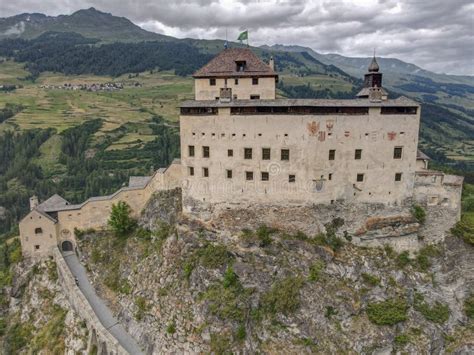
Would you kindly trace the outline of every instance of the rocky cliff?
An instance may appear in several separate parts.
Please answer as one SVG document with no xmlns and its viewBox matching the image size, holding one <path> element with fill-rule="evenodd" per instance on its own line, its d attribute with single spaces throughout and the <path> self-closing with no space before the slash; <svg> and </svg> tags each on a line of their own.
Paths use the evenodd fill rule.
<svg viewBox="0 0 474 355">
<path fill-rule="evenodd" d="M 240 230 L 205 224 L 178 216 L 168 209 L 172 204 L 169 195 L 164 204 L 157 200 L 149 204 L 139 223 L 151 230 L 141 228 L 128 238 L 118 238 L 107 233 L 91 233 L 82 235 L 80 246 L 98 292 L 108 301 L 130 333 L 137 338 L 147 353 L 193 352 L 295 353 L 356 353 L 377 354 L 394 352 L 413 353 L 472 353 L 474 347 L 473 317 L 474 256 L 472 247 L 453 237 L 437 245 L 427 244 L 416 253 L 398 252 L 388 246 L 375 248 L 359 247 L 348 242 L 350 235 L 339 237 L 345 221 L 336 217 L 324 226 L 324 233 L 312 235 L 297 231 L 284 231 L 264 226 Z M 165 222 L 156 216 L 165 216 Z"/>
</svg>

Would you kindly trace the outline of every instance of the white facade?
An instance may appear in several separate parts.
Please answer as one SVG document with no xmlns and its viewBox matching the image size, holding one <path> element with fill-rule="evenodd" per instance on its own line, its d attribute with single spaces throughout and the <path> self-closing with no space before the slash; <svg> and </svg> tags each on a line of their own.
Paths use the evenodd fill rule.
<svg viewBox="0 0 474 355">
<path fill-rule="evenodd" d="M 229 107 L 217 107 L 217 114 L 205 115 L 181 115 L 181 159 L 185 181 L 183 194 L 186 207 L 186 200 L 214 204 L 291 203 L 298 204 L 331 203 L 338 200 L 385 203 L 397 203 L 412 195 L 416 165 L 419 123 L 419 108 L 413 114 L 381 114 L 381 105 L 370 104 L 368 100 L 357 100 L 366 102 L 370 107 L 366 114 L 301 115 L 281 114 L 232 114 Z M 209 151 L 209 158 L 204 150 Z M 410 106 L 418 106 L 412 102 Z"/>
</svg>

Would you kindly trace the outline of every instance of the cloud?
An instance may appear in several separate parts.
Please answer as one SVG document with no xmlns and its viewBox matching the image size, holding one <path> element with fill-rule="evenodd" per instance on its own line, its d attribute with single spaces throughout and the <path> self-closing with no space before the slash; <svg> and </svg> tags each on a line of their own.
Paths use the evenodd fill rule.
<svg viewBox="0 0 474 355">
<path fill-rule="evenodd" d="M 145 0 L 139 1 L 123 0 L 119 2 L 110 0 L 44 0 L 40 2 L 31 0 L 0 3 L 0 14 L 8 16 L 24 12 L 41 12 L 51 15 L 58 15 L 93 6 L 100 10 L 126 17 L 146 29 L 181 38 L 224 38 L 227 31 L 231 40 L 235 39 L 241 30 L 248 29 L 251 45 L 273 44 L 302 45 L 323 53 L 337 53 L 348 56 L 369 56 L 375 47 L 379 56 L 395 57 L 433 71 L 474 75 L 474 5 L 471 0 L 316 0 L 173 0 Z"/>
</svg>

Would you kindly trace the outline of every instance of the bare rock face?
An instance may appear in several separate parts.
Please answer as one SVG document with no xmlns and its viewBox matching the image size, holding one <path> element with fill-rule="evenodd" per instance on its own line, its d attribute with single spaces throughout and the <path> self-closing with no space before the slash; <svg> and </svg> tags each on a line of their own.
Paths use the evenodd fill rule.
<svg viewBox="0 0 474 355">
<path fill-rule="evenodd" d="M 178 188 L 173 190 L 159 191 L 152 196 L 142 212 L 139 221 L 140 226 L 152 230 L 156 229 L 160 223 L 174 224 L 181 212 L 181 189 Z"/>
<path fill-rule="evenodd" d="M 23 353 L 42 353 L 46 354 L 59 353 L 69 354 L 88 353 L 88 330 L 78 314 L 71 309 L 68 300 L 59 283 L 55 262 L 47 260 L 34 264 L 27 260 L 13 266 L 12 284 L 8 293 L 8 307 L 2 310 L 2 318 L 7 321 L 0 339 L 2 346 L 2 353 L 18 353 L 20 345 Z"/>
<path fill-rule="evenodd" d="M 327 225 L 318 237 L 300 232 L 253 225 L 248 221 L 256 217 L 251 210 L 241 216 L 242 227 L 239 231 L 234 221 L 231 229 L 226 227 L 227 220 L 215 220 L 211 223 L 179 217 L 176 224 L 158 228 L 149 238 L 133 237 L 115 248 L 113 236 L 92 237 L 81 241 L 81 247 L 97 288 L 115 307 L 118 316 L 149 354 L 176 353 L 287 353 L 291 354 L 352 352 L 369 354 L 410 353 L 467 353 L 473 351 L 474 337 L 463 304 L 474 290 L 474 254 L 471 247 L 452 237 L 437 246 L 427 246 L 411 256 L 402 254 L 389 247 L 379 248 L 356 246 L 341 237 L 331 237 Z M 364 219 L 362 225 L 367 233 L 404 228 L 419 228 L 411 216 L 400 215 L 377 219 Z M 110 265 L 111 260 L 120 260 L 115 265 Z M 117 288 L 111 280 L 119 280 Z"/>
</svg>

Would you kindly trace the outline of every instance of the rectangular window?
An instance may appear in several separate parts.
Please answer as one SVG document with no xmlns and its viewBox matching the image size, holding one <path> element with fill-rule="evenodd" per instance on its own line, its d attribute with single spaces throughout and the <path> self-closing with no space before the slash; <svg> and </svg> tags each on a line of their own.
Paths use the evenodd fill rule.
<svg viewBox="0 0 474 355">
<path fill-rule="evenodd" d="M 206 167 L 205 166 L 202 170 L 203 174 L 203 177 L 209 177 L 209 169 Z"/>
<path fill-rule="evenodd" d="M 402 173 L 395 173 L 395 181 L 398 182 L 402 180 Z"/>
<path fill-rule="evenodd" d="M 39 250 L 40 249 L 40 245 L 35 245 L 35 250 Z"/>
<path fill-rule="evenodd" d="M 394 150 L 394 159 L 401 159 L 402 157 L 403 148 L 401 147 L 395 147 Z"/>
<path fill-rule="evenodd" d="M 294 175 L 289 175 L 289 183 L 295 183 L 296 179 L 296 176 Z"/>
<path fill-rule="evenodd" d="M 262 148 L 262 160 L 270 160 L 271 156 L 271 149 L 269 148 Z"/>
<path fill-rule="evenodd" d="M 252 148 L 244 148 L 244 159 L 252 159 Z"/>
<path fill-rule="evenodd" d="M 252 78 L 252 85 L 258 85 L 259 81 L 259 79 L 257 78 Z"/>
<path fill-rule="evenodd" d="M 360 160 L 362 156 L 362 149 L 356 149 L 355 152 L 355 160 Z"/>
<path fill-rule="evenodd" d="M 239 83 L 239 79 L 237 78 L 236 77 L 234 81 L 235 85 L 238 85 Z"/>
<path fill-rule="evenodd" d="M 202 151 L 204 159 L 205 158 L 209 158 L 210 156 L 210 150 L 209 146 L 203 146 L 202 149 L 203 147 Z"/>
<path fill-rule="evenodd" d="M 329 160 L 335 160 L 335 152 L 337 151 L 333 150 L 329 150 Z"/>
<path fill-rule="evenodd" d="M 226 175 L 228 179 L 232 179 L 232 170 L 226 170 Z"/>
<path fill-rule="evenodd" d="M 228 149 L 227 151 L 228 157 L 233 157 L 233 149 Z"/>
<path fill-rule="evenodd" d="M 261 172 L 261 180 L 264 181 L 269 181 L 269 173 L 267 172 Z"/>
<path fill-rule="evenodd" d="M 328 180 L 332 180 L 332 178 L 333 174 L 331 173 L 329 173 L 328 176 Z"/>
<path fill-rule="evenodd" d="M 209 82 L 210 86 L 215 86 L 216 84 L 216 79 L 215 78 L 211 78 L 210 80 L 209 78 Z"/>
<path fill-rule="evenodd" d="M 283 160 L 288 161 L 290 158 L 290 153 L 289 149 L 281 149 L 281 160 Z"/>
<path fill-rule="evenodd" d="M 188 167 L 189 176 L 194 176 L 194 167 Z"/>
<path fill-rule="evenodd" d="M 249 171 L 247 171 L 246 173 L 245 171 L 246 180 L 253 180 L 253 172 Z"/>
<path fill-rule="evenodd" d="M 357 176 L 356 181 L 359 182 L 363 182 L 364 180 L 364 174 L 357 174 Z"/>
<path fill-rule="evenodd" d="M 193 145 L 189 145 L 191 146 L 188 146 L 188 153 L 189 157 L 194 157 L 195 155 L 195 147 Z"/>
<path fill-rule="evenodd" d="M 260 95 L 250 95 L 250 99 L 252 100 L 256 100 L 260 99 Z"/>
</svg>

